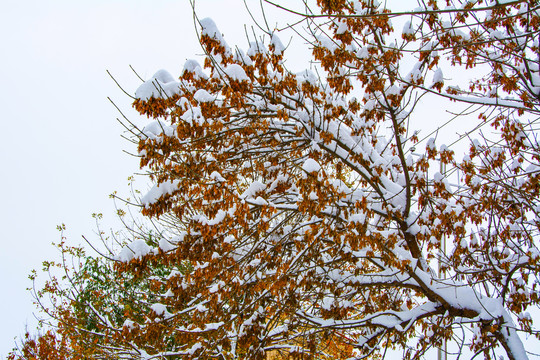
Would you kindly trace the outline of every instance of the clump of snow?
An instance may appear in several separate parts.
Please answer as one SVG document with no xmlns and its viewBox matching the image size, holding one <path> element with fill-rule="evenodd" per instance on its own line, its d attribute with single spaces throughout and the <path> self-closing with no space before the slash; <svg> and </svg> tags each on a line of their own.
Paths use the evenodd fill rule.
<svg viewBox="0 0 540 360">
<path fill-rule="evenodd" d="M 490 38 L 494 40 L 499 39 L 497 40 L 504 39 L 505 35 L 501 31 L 497 30 L 491 30 L 489 36 L 490 34 Z"/>
<path fill-rule="evenodd" d="M 216 181 L 220 182 L 224 182 L 226 181 L 219 172 L 215 171 L 214 171 L 210 174 L 210 178 Z"/>
<path fill-rule="evenodd" d="M 323 47 L 327 49 L 330 53 L 333 53 L 337 48 L 338 50 L 338 46 L 335 41 L 329 37 L 325 35 L 321 35 L 317 37 L 317 41 L 320 43 L 321 47 Z"/>
<path fill-rule="evenodd" d="M 268 205 L 268 202 L 264 199 L 261 197 L 259 196 L 255 199 L 250 201 L 251 204 L 256 205 L 262 206 L 267 205 Z"/>
<path fill-rule="evenodd" d="M 199 343 L 194 344 L 188 351 L 187 349 L 187 352 L 189 355 L 193 355 L 196 351 L 204 347 Z"/>
<path fill-rule="evenodd" d="M 125 328 L 130 329 L 134 329 L 135 327 L 135 323 L 132 321 L 128 319 L 126 319 L 123 324 L 122 327 Z"/>
<path fill-rule="evenodd" d="M 325 296 L 323 299 L 322 304 L 321 302 L 321 307 L 326 310 L 331 310 L 332 307 L 334 303 L 334 298 L 329 296 Z"/>
<path fill-rule="evenodd" d="M 159 242 L 159 248 L 163 251 L 165 252 L 170 251 L 176 248 L 176 245 L 179 241 L 178 237 L 176 237 L 172 239 L 161 238 Z"/>
<path fill-rule="evenodd" d="M 234 80 L 241 81 L 249 81 L 249 79 L 244 70 L 240 65 L 236 64 L 231 64 L 224 69 L 225 72 L 228 77 Z"/>
<path fill-rule="evenodd" d="M 206 35 L 213 39 L 217 41 L 225 48 L 226 52 L 230 53 L 230 49 L 225 40 L 222 34 L 215 23 L 211 18 L 206 18 L 199 21 L 202 28 L 202 35 Z"/>
<path fill-rule="evenodd" d="M 163 133 L 167 136 L 173 136 L 177 126 L 169 125 L 163 121 L 157 120 L 158 121 L 153 121 L 148 124 L 144 127 L 142 131 L 148 138 L 152 139 L 156 138 Z"/>
<path fill-rule="evenodd" d="M 411 21 L 407 21 L 404 26 L 402 32 L 402 34 L 407 35 L 414 34 L 415 30 L 413 29 Z"/>
<path fill-rule="evenodd" d="M 400 92 L 400 88 L 398 86 L 394 85 L 391 86 L 390 85 L 386 91 L 386 94 L 389 95 L 398 95 Z"/>
<path fill-rule="evenodd" d="M 205 121 L 205 119 L 200 108 L 194 106 L 185 111 L 180 118 L 181 119 L 186 122 L 193 125 L 195 123 L 202 125 Z"/>
<path fill-rule="evenodd" d="M 444 177 L 440 172 L 436 172 L 433 177 L 435 182 L 442 182 L 444 178 Z"/>
<path fill-rule="evenodd" d="M 313 159 L 310 158 L 306 160 L 303 165 L 302 168 L 306 173 L 318 172 L 321 168 L 320 164 L 316 161 Z"/>
<path fill-rule="evenodd" d="M 317 75 L 313 72 L 309 70 L 305 70 L 297 74 L 296 75 L 297 80 L 298 84 L 301 84 L 305 82 L 315 85 L 317 83 L 318 79 Z"/>
<path fill-rule="evenodd" d="M 262 54 L 266 53 L 266 50 L 263 44 L 257 41 L 254 41 L 249 43 L 249 47 L 247 51 L 247 55 L 251 57 L 252 57 L 258 54 Z"/>
<path fill-rule="evenodd" d="M 201 67 L 197 60 L 192 59 L 188 59 L 184 64 L 183 72 L 195 72 L 197 68 L 201 68 Z"/>
<path fill-rule="evenodd" d="M 167 312 L 167 309 L 165 305 L 158 303 L 156 303 L 151 305 L 151 308 L 159 317 Z"/>
<path fill-rule="evenodd" d="M 285 48 L 283 44 L 279 38 L 276 34 L 272 34 L 270 43 L 274 46 L 274 52 L 276 55 L 280 55 L 284 52 Z"/>
<path fill-rule="evenodd" d="M 189 59 L 185 62 L 184 67 L 182 73 L 183 75 L 185 72 L 194 73 L 196 78 L 202 78 L 207 79 L 208 77 L 204 72 L 202 68 L 199 63 L 195 60 L 191 59 Z"/>
<path fill-rule="evenodd" d="M 202 34 L 210 37 L 214 39 L 219 40 L 223 39 L 222 35 L 214 21 L 210 18 L 205 18 L 199 21 L 202 28 Z"/>
<path fill-rule="evenodd" d="M 364 106 L 364 110 L 366 111 L 370 111 L 374 109 L 375 108 L 377 104 L 377 100 L 373 99 L 369 99 Z"/>
<path fill-rule="evenodd" d="M 346 194 L 350 194 L 352 191 L 344 182 L 339 179 L 334 179 L 332 183 L 332 185 L 337 192 L 339 193 Z"/>
<path fill-rule="evenodd" d="M 410 73 L 406 76 L 406 78 L 412 81 L 417 81 L 421 79 L 422 78 L 422 74 L 421 69 L 422 64 L 421 62 L 417 62 L 413 67 L 413 68 Z"/>
<path fill-rule="evenodd" d="M 146 206 L 155 202 L 162 196 L 166 194 L 172 194 L 178 188 L 179 180 L 175 180 L 173 181 L 165 181 L 161 183 L 156 185 L 145 195 L 141 199 L 142 205 Z"/>
<path fill-rule="evenodd" d="M 215 323 L 210 323 L 206 324 L 205 331 L 213 330 L 217 330 L 218 329 L 225 324 L 223 323 L 225 322 L 219 322 Z"/>
<path fill-rule="evenodd" d="M 158 70 L 150 79 L 146 81 L 137 89 L 135 93 L 135 97 L 145 101 L 151 98 L 157 98 L 170 97 L 176 94 L 180 94 L 180 83 L 173 78 L 172 75 L 165 70 Z"/>
<path fill-rule="evenodd" d="M 252 60 L 246 54 L 242 49 L 236 49 L 235 54 L 233 58 L 234 61 L 237 62 L 245 64 L 247 66 L 252 66 L 253 64 Z"/>
<path fill-rule="evenodd" d="M 153 76 L 153 78 L 160 81 L 164 83 L 167 83 L 175 81 L 174 77 L 167 71 L 162 69 L 160 70 L 158 70 Z"/>
<path fill-rule="evenodd" d="M 435 72 L 433 78 L 433 84 L 443 83 L 444 82 L 443 73 L 441 69 L 439 67 Z"/>
<path fill-rule="evenodd" d="M 436 138 L 430 138 L 427 143 L 426 145 L 426 149 L 427 148 L 431 150 L 436 150 L 435 139 Z"/>
<path fill-rule="evenodd" d="M 218 291 L 218 290 L 226 285 L 223 281 L 220 281 L 212 285 L 209 289 L 210 293 L 214 293 Z"/>
<path fill-rule="evenodd" d="M 349 222 L 352 223 L 364 224 L 366 219 L 366 218 L 365 214 L 361 213 L 356 213 L 358 214 L 354 214 L 349 217 Z"/>
<path fill-rule="evenodd" d="M 348 31 L 348 26 L 346 20 L 340 20 L 342 21 L 337 21 L 337 26 L 338 26 L 335 32 L 337 34 L 343 34 Z"/>
<path fill-rule="evenodd" d="M 214 96 L 209 93 L 205 90 L 203 89 L 199 89 L 194 95 L 194 99 L 200 103 L 211 102 L 212 102 L 215 100 Z"/>
<path fill-rule="evenodd" d="M 135 258 L 139 259 L 151 252 L 151 248 L 147 245 L 145 241 L 141 239 L 136 239 L 129 244 L 122 248 L 121 252 L 117 255 L 116 259 L 123 262 L 128 262 Z"/>
<path fill-rule="evenodd" d="M 358 58 L 361 59 L 365 59 L 369 57 L 369 48 L 368 46 L 364 46 L 364 47 L 359 48 L 356 52 Z"/>
<path fill-rule="evenodd" d="M 209 220 L 206 216 L 202 215 L 196 217 L 199 222 L 205 225 L 209 225 L 211 226 L 219 224 L 224 220 L 227 214 L 227 212 L 223 210 L 219 209 L 217 213 L 214 218 Z"/>
<path fill-rule="evenodd" d="M 266 187 L 266 185 L 258 181 L 254 181 L 240 196 L 241 199 L 251 198 L 255 196 L 258 192 L 263 191 Z"/>
</svg>

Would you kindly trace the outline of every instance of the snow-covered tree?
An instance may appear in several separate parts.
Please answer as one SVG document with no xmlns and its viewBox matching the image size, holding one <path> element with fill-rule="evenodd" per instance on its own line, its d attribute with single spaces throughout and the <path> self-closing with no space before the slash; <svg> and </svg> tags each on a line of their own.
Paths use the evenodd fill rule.
<svg viewBox="0 0 540 360">
<path fill-rule="evenodd" d="M 206 54 L 203 65 L 187 60 L 179 80 L 160 70 L 136 91 L 135 109 L 154 120 L 138 133 L 141 166 L 157 184 L 141 200 L 143 215 L 154 218 L 169 217 L 178 235 L 163 239 L 153 248 L 139 240 L 124 249 L 114 264 L 117 276 L 145 276 L 150 283 L 135 315 L 127 313 L 125 325 L 107 325 L 130 347 L 101 347 L 103 358 L 253 358 L 356 358 L 384 356 L 389 349 L 402 351 L 403 359 L 417 358 L 446 342 L 460 353 L 467 347 L 472 357 L 480 354 L 488 359 L 503 353 L 510 359 L 529 359 L 522 341 L 539 337 L 532 315 L 539 303 L 540 149 L 536 131 L 540 112 L 540 4 L 537 0 L 519 1 L 420 1 L 408 11 L 393 11 L 392 1 L 380 3 L 373 0 L 318 0 L 316 11 L 306 4 L 304 11 L 282 8 L 297 15 L 304 30 L 297 29 L 311 47 L 313 62 L 310 69 L 294 73 L 285 66 L 287 50 L 273 28 L 250 40 L 247 51 L 229 46 L 212 20 L 200 19 L 200 42 Z M 104 323 L 113 315 L 102 312 Z M 177 271 L 188 263 L 190 271 Z"/>
</svg>

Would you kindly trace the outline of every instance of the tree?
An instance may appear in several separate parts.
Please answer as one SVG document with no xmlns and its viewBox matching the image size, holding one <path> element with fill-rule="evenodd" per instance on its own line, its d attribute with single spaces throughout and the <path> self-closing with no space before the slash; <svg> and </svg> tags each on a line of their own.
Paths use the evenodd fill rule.
<svg viewBox="0 0 540 360">
<path fill-rule="evenodd" d="M 61 261 L 54 262 L 44 261 L 44 271 L 50 275 L 42 289 L 35 294 L 37 304 L 46 316 L 41 321 L 41 326 L 47 330 L 42 334 L 32 335 L 27 332 L 20 348 L 10 354 L 9 359 L 91 359 L 111 358 L 107 354 L 114 352 L 114 358 L 131 358 L 130 354 L 135 348 L 146 349 L 153 352 L 167 348 L 169 340 L 158 323 L 152 331 L 154 339 L 141 338 L 137 325 L 157 316 L 151 313 L 162 311 L 155 303 L 159 297 L 154 291 L 151 275 L 168 276 L 173 268 L 182 272 L 190 271 L 188 265 L 179 264 L 167 268 L 160 262 L 153 263 L 151 274 L 146 271 L 119 274 L 114 268 L 115 262 L 113 258 L 89 256 L 82 247 L 68 247 L 62 234 L 62 242 L 58 245 L 61 255 Z M 159 225 L 152 230 L 134 222 L 128 226 L 125 222 L 127 234 L 118 233 L 114 236 L 129 236 L 130 242 L 117 257 L 120 259 L 133 259 L 132 266 L 137 262 L 141 250 L 158 245 L 160 237 Z M 104 243 L 110 243 L 103 232 L 98 231 Z M 37 276 L 34 272 L 30 277 L 34 282 Z M 96 220 L 101 219 L 101 214 L 95 214 Z M 64 231 L 65 227 L 61 225 L 58 230 Z M 119 216 L 126 215 L 119 209 Z M 57 269 L 62 269 L 59 277 Z"/>
<path fill-rule="evenodd" d="M 310 44 L 314 61 L 312 69 L 293 74 L 285 65 L 285 48 L 272 28 L 251 42 L 247 52 L 230 47 L 211 19 L 200 20 L 200 42 L 205 52 L 204 67 L 193 60 L 187 61 L 179 81 L 162 70 L 136 90 L 135 109 L 154 120 L 138 133 L 141 166 L 157 184 L 141 199 L 143 215 L 153 218 L 168 217 L 179 235 L 154 247 L 134 245 L 130 256 L 114 263 L 116 276 L 143 276 L 151 282 L 137 310 L 150 316 L 128 319 L 136 325 L 140 341 L 120 355 L 113 347 L 101 349 L 111 358 L 245 358 L 286 357 L 313 358 L 384 357 L 388 349 L 403 350 L 403 359 L 417 358 L 446 341 L 490 359 L 504 352 L 509 359 L 528 359 L 522 340 L 526 334 L 540 338 L 528 309 L 538 307 L 540 152 L 536 127 L 540 110 L 539 1 L 426 1 L 414 10 L 398 12 L 376 1 L 317 0 L 318 13 L 307 4 L 304 11 L 281 8 L 295 13 L 308 32 L 300 33 Z M 158 273 L 156 263 L 170 270 L 179 264 L 190 264 L 190 272 Z M 451 133 L 449 126 L 460 132 L 450 145 L 435 145 Z M 165 337 L 172 339 L 166 348 L 146 346 Z M 424 100 L 435 104 L 426 116 Z M 438 130 L 430 135 L 421 131 L 426 127 Z M 463 160 L 457 160 L 458 150 L 464 153 Z"/>
</svg>

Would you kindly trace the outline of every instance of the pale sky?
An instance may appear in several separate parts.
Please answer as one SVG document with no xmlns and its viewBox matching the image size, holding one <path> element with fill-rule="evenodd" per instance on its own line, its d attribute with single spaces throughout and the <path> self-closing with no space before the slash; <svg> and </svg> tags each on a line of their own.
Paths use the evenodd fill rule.
<svg viewBox="0 0 540 360">
<path fill-rule="evenodd" d="M 115 190 L 128 194 L 127 177 L 138 170 L 138 161 L 122 151 L 135 151 L 133 144 L 122 139 L 123 129 L 115 120 L 119 115 L 106 97 L 111 97 L 124 112 L 139 126 L 144 126 L 146 120 L 137 116 L 130 108 L 130 99 L 121 92 L 106 73 L 107 68 L 128 92 L 134 93 L 140 82 L 128 67 L 132 66 L 146 79 L 159 69 L 166 69 L 175 77 L 179 76 L 184 61 L 202 53 L 196 39 L 191 8 L 187 0 L 45 0 L 8 0 L 3 2 L 0 12 L 0 104 L 2 111 L 1 127 L 4 135 L 0 145 L 0 160 L 4 171 L 0 179 L 1 196 L 0 223 L 3 230 L 0 236 L 0 286 L 2 293 L 0 300 L 0 358 L 4 358 L 13 346 L 15 337 L 23 335 L 26 323 L 30 330 L 35 330 L 32 297 L 25 289 L 31 286 L 28 275 L 32 269 L 40 270 L 42 261 L 58 259 L 57 252 L 50 244 L 61 239 L 55 225 L 66 223 L 69 243 L 81 244 L 81 235 L 95 239 L 92 212 L 103 212 L 105 228 L 115 227 L 114 206 L 108 195 Z M 238 44 L 246 48 L 243 23 L 249 23 L 242 1 L 198 0 L 197 5 L 199 17 L 212 17 L 231 45 Z M 257 6 L 259 1 L 247 1 Z"/>
</svg>

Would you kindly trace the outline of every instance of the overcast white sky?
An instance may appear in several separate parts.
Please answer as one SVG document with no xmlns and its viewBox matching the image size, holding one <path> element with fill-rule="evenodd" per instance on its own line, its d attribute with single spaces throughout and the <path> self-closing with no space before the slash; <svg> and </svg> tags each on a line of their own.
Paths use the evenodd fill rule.
<svg viewBox="0 0 540 360">
<path fill-rule="evenodd" d="M 194 30 L 191 8 L 187 0 L 5 0 L 0 11 L 0 96 L 2 140 L 0 144 L 0 161 L 2 165 L 0 223 L 2 230 L 0 237 L 0 357 L 4 357 L 12 348 L 14 338 L 23 334 L 26 322 L 30 329 L 34 329 L 32 297 L 25 289 L 31 285 L 27 277 L 32 269 L 40 269 L 42 260 L 56 259 L 57 254 L 50 242 L 60 240 L 56 225 L 66 223 L 68 240 L 77 245 L 84 233 L 90 239 L 94 230 L 92 212 L 102 212 L 106 215 L 105 226 L 114 226 L 114 206 L 108 196 L 114 189 L 127 194 L 127 177 L 138 170 L 138 161 L 122 151 L 134 151 L 134 146 L 120 138 L 123 129 L 115 120 L 119 115 L 106 98 L 110 97 L 140 126 L 144 126 L 145 120 L 137 117 L 130 109 L 130 99 L 120 91 L 106 73 L 107 68 L 127 90 L 133 93 L 140 82 L 129 68 L 130 64 L 146 79 L 162 67 L 178 77 L 185 60 L 201 53 Z M 197 7 L 200 17 L 212 17 L 231 45 L 239 42 L 245 47 L 243 23 L 248 22 L 242 1 L 198 0 Z"/>
</svg>

